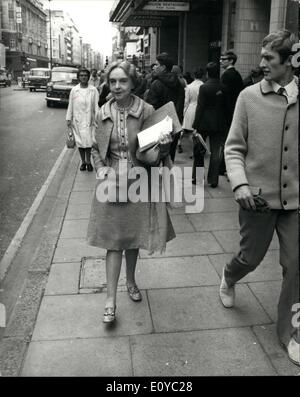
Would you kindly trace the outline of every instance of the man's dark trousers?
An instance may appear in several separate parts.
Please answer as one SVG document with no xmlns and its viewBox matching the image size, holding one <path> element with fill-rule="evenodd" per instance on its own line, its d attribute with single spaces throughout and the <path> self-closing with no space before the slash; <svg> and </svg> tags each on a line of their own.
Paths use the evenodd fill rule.
<svg viewBox="0 0 300 397">
<path fill-rule="evenodd" d="M 219 172 L 219 168 L 222 157 L 222 153 L 224 146 L 224 138 L 222 133 L 214 131 L 212 132 L 201 132 L 201 135 L 204 141 L 206 141 L 208 135 L 209 136 L 210 148 L 211 153 L 207 178 L 208 184 L 218 184 Z M 196 179 L 196 167 L 204 167 L 204 155 L 197 155 L 194 149 L 194 158 L 192 174 L 192 180 Z"/>
<path fill-rule="evenodd" d="M 278 236 L 280 247 L 280 262 L 283 272 L 283 276 L 282 287 L 278 305 L 277 333 L 281 342 L 287 346 L 293 334 L 296 341 L 300 342 L 300 328 L 292 325 L 292 318 L 295 313 L 292 312 L 293 305 L 299 302 L 299 252 L 298 229 L 298 210 L 272 210 L 266 213 L 260 213 L 253 211 L 248 211 L 240 208 L 239 216 L 241 240 L 240 243 L 240 252 L 232 258 L 231 262 L 225 266 L 225 279 L 229 286 L 234 284 L 256 268 L 263 259 L 269 247 L 275 230 Z"/>
</svg>

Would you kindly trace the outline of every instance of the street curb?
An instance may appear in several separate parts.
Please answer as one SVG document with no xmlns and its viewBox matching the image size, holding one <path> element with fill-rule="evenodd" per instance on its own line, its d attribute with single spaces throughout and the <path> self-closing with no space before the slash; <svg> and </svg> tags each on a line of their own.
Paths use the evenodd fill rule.
<svg viewBox="0 0 300 397">
<path fill-rule="evenodd" d="M 58 176 L 58 180 L 52 178 L 52 183 L 50 187 L 49 192 L 44 194 L 44 200 L 51 202 L 54 199 L 53 207 L 47 217 L 45 228 L 36 247 L 29 242 L 30 248 L 32 245 L 32 258 L 24 276 L 24 280 L 23 287 L 17 292 L 18 296 L 15 303 L 11 314 L 3 333 L 3 337 L 0 342 L 0 353 L 1 361 L 0 376 L 20 376 L 22 367 L 33 332 L 40 306 L 45 290 L 53 257 L 61 230 L 62 224 L 68 205 L 69 199 L 78 170 L 78 160 L 74 151 L 69 160 L 64 162 L 69 165 L 62 175 L 64 175 L 62 181 L 60 178 L 61 171 L 59 169 L 54 176 Z M 28 244 L 28 235 L 32 234 L 32 228 L 35 229 L 36 225 L 40 223 L 39 219 L 35 219 L 24 237 L 24 243 L 15 257 L 12 266 L 15 266 L 15 260 L 19 265 L 20 259 L 20 255 L 26 263 L 26 247 L 23 246 Z M 45 203 L 43 202 L 38 212 L 45 211 Z M 22 250 L 25 250 L 25 258 L 23 258 Z M 46 239 L 46 251 L 44 245 Z M 53 194 L 53 190 L 58 192 Z"/>
<path fill-rule="evenodd" d="M 0 282 L 2 281 L 6 274 L 15 256 L 30 225 L 43 199 L 46 194 L 49 187 L 55 175 L 57 170 L 61 164 L 66 153 L 68 149 L 64 147 L 49 174 L 47 179 L 41 188 L 32 205 L 26 215 L 21 225 L 13 238 L 0 263 Z"/>
</svg>

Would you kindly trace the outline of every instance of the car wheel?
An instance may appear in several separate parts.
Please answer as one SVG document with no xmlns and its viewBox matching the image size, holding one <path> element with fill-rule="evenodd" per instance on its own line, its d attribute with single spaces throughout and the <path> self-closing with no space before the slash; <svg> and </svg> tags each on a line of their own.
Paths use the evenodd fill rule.
<svg viewBox="0 0 300 397">
<path fill-rule="evenodd" d="M 29 92 L 32 92 L 32 88 L 28 89 L 31 91 Z"/>
</svg>

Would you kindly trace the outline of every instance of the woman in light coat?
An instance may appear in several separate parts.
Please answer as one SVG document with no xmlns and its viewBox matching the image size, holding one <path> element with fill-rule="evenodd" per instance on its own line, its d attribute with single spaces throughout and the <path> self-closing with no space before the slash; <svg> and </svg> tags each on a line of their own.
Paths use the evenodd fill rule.
<svg viewBox="0 0 300 397">
<path fill-rule="evenodd" d="M 107 78 L 112 98 L 102 106 L 98 114 L 95 138 L 92 149 L 92 153 L 98 181 L 92 205 L 87 235 L 88 244 L 107 250 L 106 261 L 107 295 L 103 318 L 103 323 L 112 323 L 115 319 L 117 287 L 122 261 L 122 253 L 125 252 L 127 288 L 130 299 L 136 302 L 142 301 L 142 295 L 135 282 L 135 270 L 140 247 L 147 250 L 151 253 L 158 250 L 163 251 L 166 246 L 166 242 L 173 239 L 175 235 L 165 202 L 152 202 L 147 194 L 145 201 L 139 201 L 131 200 L 129 188 L 135 179 L 128 179 L 128 172 L 135 171 L 139 167 L 147 173 L 152 171 L 146 160 L 147 152 L 139 153 L 137 134 L 141 131 L 145 119 L 153 113 L 154 108 L 132 93 L 136 83 L 137 77 L 134 65 L 126 61 L 120 61 L 111 65 L 107 73 Z M 102 183 L 108 183 L 110 174 L 117 175 L 113 187 L 117 194 L 113 200 L 106 199 L 102 190 Z M 161 160 L 168 161 L 171 137 L 167 136 L 160 141 Z M 127 180 L 125 189 L 121 189 L 120 174 Z M 155 188 L 150 177 L 146 179 L 150 185 L 150 189 Z M 126 194 L 126 199 L 122 202 L 120 190 Z"/>
<path fill-rule="evenodd" d="M 203 69 L 197 68 L 194 73 L 195 79 L 192 83 L 188 84 L 185 90 L 184 118 L 183 121 L 183 131 L 181 135 L 180 139 L 178 143 L 178 152 L 181 153 L 183 152 L 181 144 L 181 140 L 184 132 L 193 131 L 192 126 L 195 118 L 195 114 L 196 110 L 199 91 L 200 87 L 204 82 L 200 79 L 203 77 L 204 73 Z"/>
<path fill-rule="evenodd" d="M 82 163 L 80 168 L 81 172 L 87 170 L 91 172 L 93 169 L 90 159 L 91 155 L 92 140 L 96 125 L 96 119 L 98 111 L 98 104 L 99 96 L 98 91 L 95 87 L 88 84 L 90 76 L 90 72 L 86 69 L 81 68 L 78 72 L 78 79 L 81 83 L 72 88 L 69 99 L 69 103 L 66 117 L 68 129 L 69 127 L 73 134 L 81 157 Z"/>
</svg>

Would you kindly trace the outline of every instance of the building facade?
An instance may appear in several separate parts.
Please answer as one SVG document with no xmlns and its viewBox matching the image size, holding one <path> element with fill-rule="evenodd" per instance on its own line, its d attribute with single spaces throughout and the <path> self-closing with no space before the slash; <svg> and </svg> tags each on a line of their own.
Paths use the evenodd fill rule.
<svg viewBox="0 0 300 397">
<path fill-rule="evenodd" d="M 140 27 L 141 43 L 139 47 L 143 48 L 140 57 L 143 61 L 146 68 L 155 60 L 156 54 L 165 51 L 169 53 L 177 64 L 182 66 L 184 72 L 191 71 L 196 67 L 204 67 L 210 61 L 218 61 L 221 52 L 231 47 L 238 55 L 237 67 L 243 76 L 249 73 L 250 69 L 259 63 L 261 43 L 262 38 L 270 32 L 279 29 L 286 28 L 298 34 L 299 6 L 299 0 L 191 0 L 179 1 L 120 0 L 115 3 L 110 15 L 110 20 L 119 24 L 122 28 L 131 26 Z"/>
<path fill-rule="evenodd" d="M 47 16 L 40 1 L 36 0 L 1 0 L 0 4 L 1 10 L 0 14 L 1 20 L 1 38 L 6 50 L 6 68 L 13 73 L 15 78 L 22 75 L 23 70 L 28 70 L 34 67 L 48 67 L 48 55 L 47 57 L 48 48 L 46 26 Z"/>
</svg>

